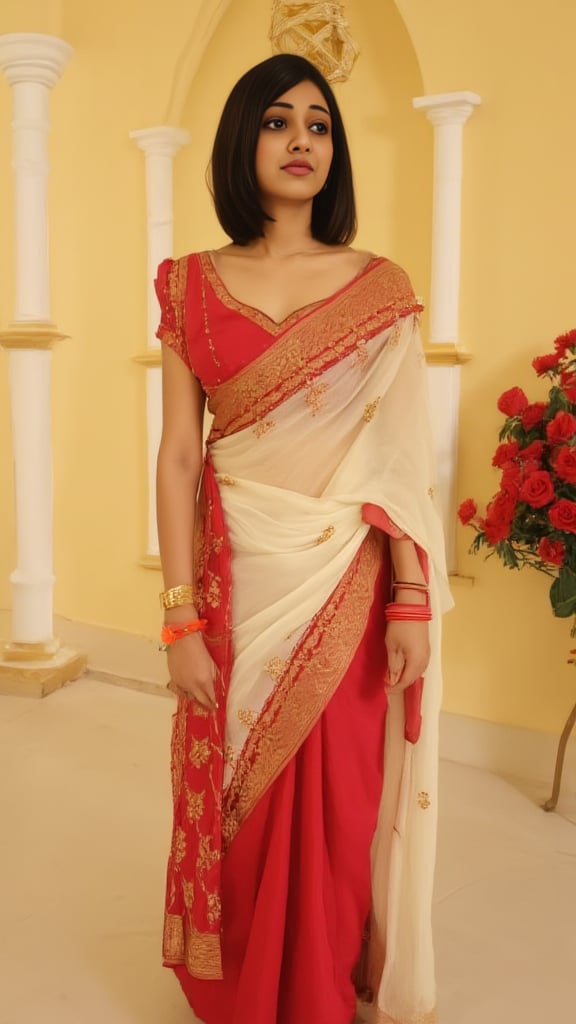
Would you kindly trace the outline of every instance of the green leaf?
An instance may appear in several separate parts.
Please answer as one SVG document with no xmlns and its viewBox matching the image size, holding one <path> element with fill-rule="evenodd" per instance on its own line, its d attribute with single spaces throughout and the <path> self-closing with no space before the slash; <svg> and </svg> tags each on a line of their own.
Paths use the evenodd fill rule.
<svg viewBox="0 0 576 1024">
<path fill-rule="evenodd" d="M 553 583 L 550 589 L 550 599 L 552 606 L 554 615 L 558 617 L 566 618 L 576 614 L 576 574 L 563 567 L 561 568 L 557 578 Z"/>
</svg>

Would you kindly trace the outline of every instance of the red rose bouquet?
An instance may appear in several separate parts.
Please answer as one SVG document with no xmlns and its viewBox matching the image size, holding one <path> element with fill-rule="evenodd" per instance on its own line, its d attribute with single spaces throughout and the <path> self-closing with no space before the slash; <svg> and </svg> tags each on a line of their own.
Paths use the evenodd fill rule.
<svg viewBox="0 0 576 1024">
<path fill-rule="evenodd" d="M 506 417 L 492 462 L 501 472 L 500 489 L 488 504 L 485 515 L 479 515 L 476 503 L 471 497 L 460 505 L 458 515 L 461 522 L 477 531 L 470 550 L 476 554 L 484 547 L 490 547 L 489 555 L 497 554 L 508 568 L 520 568 L 529 565 L 553 578 L 549 596 L 554 614 L 560 617 L 576 616 L 576 330 L 572 330 L 554 340 L 554 352 L 535 358 L 532 364 L 538 376 L 549 378 L 551 385 L 547 401 L 530 403 L 522 388 L 515 387 L 503 393 L 498 400 L 498 408 Z M 576 635 L 576 620 L 571 635 Z"/>
</svg>

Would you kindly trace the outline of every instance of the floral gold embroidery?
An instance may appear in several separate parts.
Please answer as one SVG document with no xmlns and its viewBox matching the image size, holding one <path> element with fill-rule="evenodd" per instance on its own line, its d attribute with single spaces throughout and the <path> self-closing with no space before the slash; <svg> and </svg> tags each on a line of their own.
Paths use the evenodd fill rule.
<svg viewBox="0 0 576 1024">
<path fill-rule="evenodd" d="M 363 633 L 373 599 L 374 585 L 382 561 L 382 541 L 377 531 L 371 531 L 331 596 L 315 617 L 298 643 L 280 680 L 250 733 L 236 764 L 234 773 L 223 799 L 223 845 L 227 848 L 243 822 L 263 793 L 292 757 L 338 687 Z M 321 641 L 323 655 L 320 660 L 315 656 Z"/>
<path fill-rule="evenodd" d="M 364 409 L 363 416 L 364 421 L 368 423 L 372 420 L 375 414 L 377 408 L 380 402 L 380 395 L 374 401 L 367 403 Z"/>
<path fill-rule="evenodd" d="M 257 712 L 247 709 L 238 709 L 238 719 L 246 728 L 250 729 L 254 725 L 258 718 Z"/>
<path fill-rule="evenodd" d="M 177 827 L 174 832 L 173 851 L 174 862 L 177 867 L 183 860 L 186 854 L 186 835 L 184 831 L 181 827 Z"/>
<path fill-rule="evenodd" d="M 210 547 L 210 551 L 215 554 L 219 555 L 221 553 L 224 541 L 224 537 L 218 537 L 214 536 L 216 537 L 211 538 Z"/>
<path fill-rule="evenodd" d="M 268 418 L 281 403 L 308 386 L 328 367 L 350 355 L 356 355 L 360 346 L 380 333 L 398 324 L 406 317 L 417 312 L 419 308 L 404 270 L 384 259 L 375 265 L 373 271 L 358 280 L 353 287 L 313 314 L 298 321 L 297 330 L 283 329 L 281 341 L 270 346 L 248 366 L 218 386 L 209 389 L 209 408 L 215 417 L 211 435 L 212 440 L 236 432 Z M 382 296 L 381 304 L 374 308 L 374 292 Z"/>
<path fill-rule="evenodd" d="M 314 544 L 317 546 L 322 544 L 326 542 L 332 538 L 335 533 L 335 526 L 331 524 L 325 528 L 319 536 L 315 539 Z"/>
<path fill-rule="evenodd" d="M 199 768 L 203 766 L 210 758 L 209 739 L 206 737 L 200 740 L 193 739 L 191 749 L 189 755 L 189 759 L 194 767 Z"/>
<path fill-rule="evenodd" d="M 196 822 L 201 818 L 204 812 L 205 791 L 193 792 L 187 784 L 185 788 L 187 804 L 186 811 L 189 822 Z"/>
<path fill-rule="evenodd" d="M 422 791 L 418 793 L 418 803 L 421 809 L 425 810 L 429 808 L 431 805 L 428 792 Z"/>
<path fill-rule="evenodd" d="M 265 666 L 267 672 L 273 680 L 277 681 L 281 678 L 282 674 L 286 667 L 287 661 L 277 656 L 275 656 L 268 661 Z"/>
<path fill-rule="evenodd" d="M 201 704 L 196 701 L 192 701 L 191 704 L 192 710 L 192 714 L 200 718 L 208 718 L 210 714 L 209 710 Z"/>
<path fill-rule="evenodd" d="M 216 608 L 220 606 L 221 600 L 221 578 L 209 570 L 208 571 L 208 575 L 209 579 L 208 586 L 205 597 L 207 604 L 212 608 Z"/>
<path fill-rule="evenodd" d="M 212 850 L 212 845 L 211 837 L 207 835 L 200 838 L 199 849 L 199 855 L 197 865 L 198 872 L 207 872 L 213 865 L 219 861 L 221 856 L 219 850 Z"/>
<path fill-rule="evenodd" d="M 236 753 L 234 748 L 231 744 L 227 744 L 224 753 L 224 759 L 225 763 L 229 765 L 233 765 L 236 759 Z"/>
<path fill-rule="evenodd" d="M 328 385 L 324 382 L 310 383 L 306 389 L 305 400 L 306 404 L 310 407 L 314 416 L 325 407 L 324 396 L 328 389 Z"/>
<path fill-rule="evenodd" d="M 221 900 L 217 893 L 207 893 L 207 915 L 209 924 L 214 925 L 221 917 Z"/>
<path fill-rule="evenodd" d="M 400 342 L 400 338 L 402 331 L 403 323 L 401 319 L 397 319 L 391 332 L 388 341 L 388 346 L 391 348 L 396 348 Z"/>
<path fill-rule="evenodd" d="M 361 368 L 365 368 L 369 361 L 369 355 L 365 339 L 362 339 L 357 342 L 354 363 Z"/>
<path fill-rule="evenodd" d="M 275 424 L 273 420 L 270 419 L 266 420 L 262 420 L 257 423 L 254 428 L 254 433 L 257 438 L 260 438 L 267 434 L 270 430 L 274 428 Z"/>
<path fill-rule="evenodd" d="M 182 883 L 182 888 L 185 906 L 189 909 L 192 907 L 194 900 L 194 885 L 191 881 L 183 880 Z"/>
<path fill-rule="evenodd" d="M 224 486 L 236 486 L 236 480 L 231 476 L 226 473 L 218 478 L 219 483 Z"/>
<path fill-rule="evenodd" d="M 238 830 L 237 822 L 233 819 L 224 817 L 222 820 L 222 838 L 224 847 L 226 848 L 230 845 Z"/>
<path fill-rule="evenodd" d="M 427 492 L 429 497 L 432 499 L 433 499 L 435 495 L 435 490 L 433 486 L 429 487 Z"/>
</svg>

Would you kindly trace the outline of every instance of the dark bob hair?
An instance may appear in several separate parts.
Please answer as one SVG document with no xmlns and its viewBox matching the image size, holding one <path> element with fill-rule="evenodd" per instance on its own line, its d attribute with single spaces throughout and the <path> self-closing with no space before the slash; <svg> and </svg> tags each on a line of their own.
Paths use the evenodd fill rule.
<svg viewBox="0 0 576 1024">
<path fill-rule="evenodd" d="M 218 218 L 226 234 L 238 245 L 245 245 L 262 236 L 265 221 L 271 219 L 262 208 L 255 168 L 255 154 L 265 111 L 279 97 L 303 81 L 309 81 L 318 87 L 329 107 L 332 123 L 333 158 L 325 187 L 314 197 L 311 226 L 313 238 L 326 244 L 345 244 L 351 241 L 356 231 L 356 212 L 350 156 L 342 119 L 333 91 L 318 69 L 305 58 L 291 54 L 280 54 L 263 61 L 244 74 L 233 88 L 224 107 L 215 138 L 211 160 L 211 189 Z"/>
</svg>

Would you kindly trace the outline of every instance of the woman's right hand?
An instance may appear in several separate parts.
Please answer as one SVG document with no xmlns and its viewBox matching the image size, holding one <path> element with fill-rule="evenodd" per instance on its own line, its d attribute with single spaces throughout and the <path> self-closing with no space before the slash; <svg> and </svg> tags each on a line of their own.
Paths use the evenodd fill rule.
<svg viewBox="0 0 576 1024">
<path fill-rule="evenodd" d="M 168 668 L 170 675 L 169 689 L 196 702 L 212 713 L 218 706 L 215 694 L 216 665 L 207 650 L 201 632 L 196 632 L 178 639 L 169 646 L 167 654 Z"/>
</svg>

